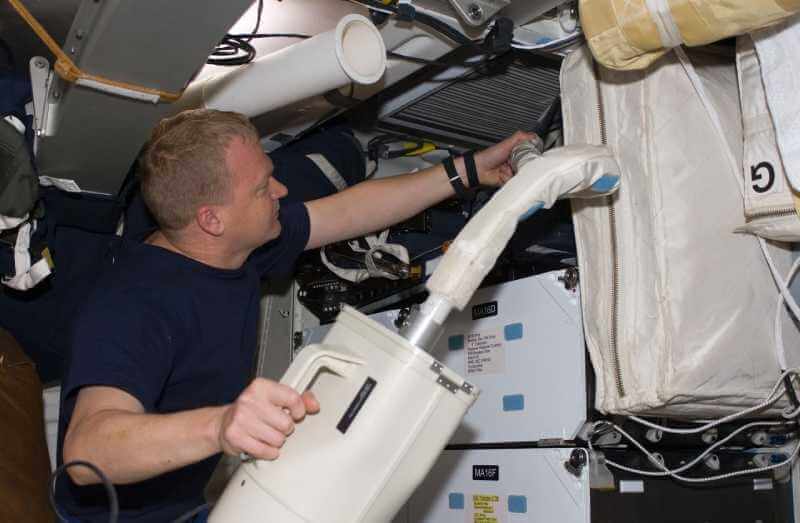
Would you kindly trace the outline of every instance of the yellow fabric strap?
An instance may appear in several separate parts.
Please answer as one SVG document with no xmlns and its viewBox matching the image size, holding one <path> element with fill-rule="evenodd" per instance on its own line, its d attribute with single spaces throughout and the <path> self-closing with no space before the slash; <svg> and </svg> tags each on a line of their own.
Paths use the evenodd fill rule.
<svg viewBox="0 0 800 523">
<path fill-rule="evenodd" d="M 57 58 L 54 69 L 59 76 L 66 81 L 74 83 L 80 80 L 95 82 L 119 90 L 142 94 L 155 97 L 159 100 L 170 102 L 177 101 L 183 93 L 170 92 L 117 81 L 84 72 L 79 68 L 74 63 L 19 0 L 8 0 L 13 7 Z"/>
<path fill-rule="evenodd" d="M 606 67 L 619 70 L 644 69 L 666 53 L 653 18 L 656 14 L 649 11 L 646 0 L 580 0 L 579 10 L 583 29 L 592 52 L 596 59 Z M 680 32 L 681 39 L 688 46 L 704 45 L 721 39 L 751 31 L 777 22 L 800 11 L 800 0 L 666 0 L 672 20 Z"/>
</svg>

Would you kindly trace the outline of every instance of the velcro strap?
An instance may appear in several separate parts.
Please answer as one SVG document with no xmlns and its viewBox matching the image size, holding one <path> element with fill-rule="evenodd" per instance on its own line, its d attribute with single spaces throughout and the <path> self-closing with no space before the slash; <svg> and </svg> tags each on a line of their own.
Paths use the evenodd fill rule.
<svg viewBox="0 0 800 523">
<path fill-rule="evenodd" d="M 463 184 L 455 167 L 453 157 L 447 157 L 442 163 L 445 169 L 447 177 L 457 196 L 461 200 L 465 200 L 469 199 L 469 193 Z"/>
<path fill-rule="evenodd" d="M 471 150 L 463 155 L 464 162 L 466 170 L 468 183 L 470 189 L 477 188 L 480 184 L 476 164 L 474 158 L 474 154 Z"/>
</svg>

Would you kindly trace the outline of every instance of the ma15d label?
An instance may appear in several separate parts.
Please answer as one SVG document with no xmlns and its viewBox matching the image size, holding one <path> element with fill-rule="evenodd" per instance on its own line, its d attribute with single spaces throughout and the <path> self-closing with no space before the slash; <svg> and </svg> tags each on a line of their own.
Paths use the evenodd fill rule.
<svg viewBox="0 0 800 523">
<path fill-rule="evenodd" d="M 498 301 L 493 301 L 475 305 L 472 308 L 472 319 L 475 320 L 488 317 L 495 316 L 498 314 Z"/>
</svg>

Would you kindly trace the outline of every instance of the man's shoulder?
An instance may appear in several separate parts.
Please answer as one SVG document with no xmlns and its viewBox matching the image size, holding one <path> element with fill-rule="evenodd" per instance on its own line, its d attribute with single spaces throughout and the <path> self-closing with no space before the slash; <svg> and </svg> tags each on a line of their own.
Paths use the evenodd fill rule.
<svg viewBox="0 0 800 523">
<path fill-rule="evenodd" d="M 248 261 L 261 276 L 285 276 L 292 272 L 294 263 L 307 245 L 310 233 L 310 220 L 306 205 L 302 202 L 289 202 L 280 207 L 279 218 L 282 228 L 282 232 L 278 238 L 263 245 L 254 251 Z"/>
<path fill-rule="evenodd" d="M 156 261 L 151 257 L 122 246 L 119 250 L 112 254 L 99 272 L 87 296 L 81 311 L 84 316 L 88 314 L 106 316 L 110 314 L 129 313 L 151 311 L 155 313 L 167 312 L 176 305 L 176 301 L 182 300 L 183 290 L 189 287 L 186 281 L 187 275 L 178 266 L 162 260 Z"/>
</svg>

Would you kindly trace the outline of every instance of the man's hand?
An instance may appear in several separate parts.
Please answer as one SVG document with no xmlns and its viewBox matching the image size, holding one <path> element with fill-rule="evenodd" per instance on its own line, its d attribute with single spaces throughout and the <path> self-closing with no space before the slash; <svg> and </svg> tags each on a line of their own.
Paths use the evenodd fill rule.
<svg viewBox="0 0 800 523">
<path fill-rule="evenodd" d="M 379 231 L 409 218 L 455 194 L 444 166 L 438 165 L 421 171 L 403 176 L 393 176 L 365 181 L 328 197 L 306 202 L 310 221 L 310 234 L 306 249 L 312 249 L 338 241 L 355 238 L 375 231 Z M 531 133 L 518 132 L 501 142 L 475 154 L 474 158 L 480 185 L 499 187 L 513 176 L 509 161 L 512 150 L 520 142 L 532 139 L 535 135 Z M 463 158 L 457 158 L 453 163 L 465 187 L 470 187 Z"/>
<path fill-rule="evenodd" d="M 237 400 L 226 408 L 221 416 L 218 433 L 220 446 L 226 454 L 237 455 L 244 452 L 256 458 L 274 460 L 279 456 L 281 448 L 290 434 L 294 431 L 295 423 L 301 421 L 305 416 L 319 411 L 319 404 L 311 391 L 300 394 L 288 386 L 262 378 L 256 378 L 240 395 Z"/>
<path fill-rule="evenodd" d="M 509 163 L 509 159 L 513 148 L 521 142 L 535 138 L 535 134 L 519 131 L 518 130 L 515 134 L 496 144 L 475 154 L 475 160 L 481 185 L 493 187 L 500 187 L 510 179 L 514 174 Z"/>
</svg>

